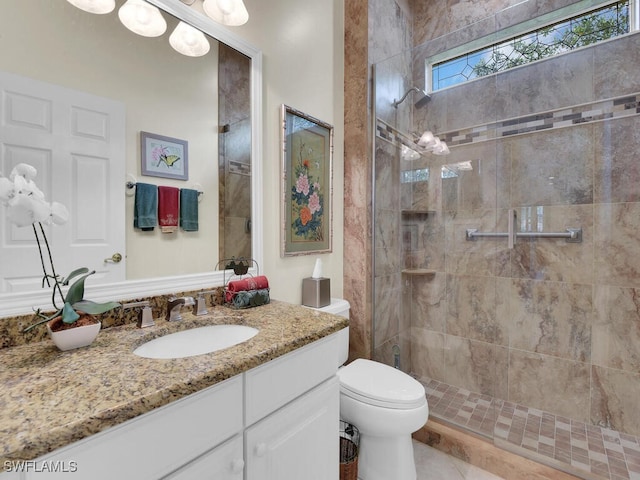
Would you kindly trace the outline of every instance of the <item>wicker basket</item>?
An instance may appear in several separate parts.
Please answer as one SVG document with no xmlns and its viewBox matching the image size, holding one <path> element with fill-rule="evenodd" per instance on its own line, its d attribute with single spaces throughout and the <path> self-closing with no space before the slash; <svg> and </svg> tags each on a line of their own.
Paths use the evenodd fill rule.
<svg viewBox="0 0 640 480">
<path fill-rule="evenodd" d="M 359 433 L 356 427 L 344 421 L 340 421 L 340 473 L 339 480 L 357 480 L 358 470 Z"/>
</svg>

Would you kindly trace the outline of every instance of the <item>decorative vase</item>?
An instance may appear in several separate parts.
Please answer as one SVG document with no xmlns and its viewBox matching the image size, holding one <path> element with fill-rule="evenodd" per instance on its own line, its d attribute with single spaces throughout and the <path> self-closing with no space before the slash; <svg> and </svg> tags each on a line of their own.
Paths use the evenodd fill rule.
<svg viewBox="0 0 640 480">
<path fill-rule="evenodd" d="M 90 345 L 96 338 L 101 328 L 101 323 L 97 320 L 92 324 L 82 325 L 55 331 L 52 330 L 52 326 L 61 321 L 61 317 L 56 317 L 47 323 L 47 330 L 51 338 L 57 347 L 63 351 L 74 349 Z"/>
</svg>

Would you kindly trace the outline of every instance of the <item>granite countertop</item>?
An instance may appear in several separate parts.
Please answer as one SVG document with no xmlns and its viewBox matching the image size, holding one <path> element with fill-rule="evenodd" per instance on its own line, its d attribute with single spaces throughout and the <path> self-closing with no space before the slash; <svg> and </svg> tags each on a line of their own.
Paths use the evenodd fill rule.
<svg viewBox="0 0 640 480">
<path fill-rule="evenodd" d="M 162 319 L 156 321 L 156 326 L 143 329 L 130 325 L 103 329 L 91 346 L 65 352 L 59 351 L 49 339 L 44 341 L 0 350 L 0 436 L 2 443 L 0 454 L 0 466 L 7 460 L 32 460 L 49 452 L 101 431 L 253 368 L 348 326 L 348 319 L 315 310 L 273 300 L 269 305 L 243 310 L 235 310 L 224 306 L 210 307 L 208 316 L 197 316 L 183 313 L 184 321 L 170 323 Z M 259 334 L 246 342 L 217 352 L 179 359 L 158 360 L 139 357 L 132 353 L 136 347 L 155 337 L 193 327 L 224 323 L 248 325 L 259 329 Z"/>
</svg>

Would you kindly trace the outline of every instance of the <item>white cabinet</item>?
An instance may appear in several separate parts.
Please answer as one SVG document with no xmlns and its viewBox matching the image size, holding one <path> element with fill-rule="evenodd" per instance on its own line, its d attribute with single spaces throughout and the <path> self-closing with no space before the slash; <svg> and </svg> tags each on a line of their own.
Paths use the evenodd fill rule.
<svg viewBox="0 0 640 480">
<path fill-rule="evenodd" d="M 335 374 L 339 345 L 339 334 L 333 334 L 232 378 L 46 455 L 28 463 L 27 471 L 0 474 L 0 479 L 41 480 L 57 479 L 98 480 L 128 479 L 145 480 L 338 480 L 339 382 Z"/>
<path fill-rule="evenodd" d="M 339 475 L 338 452 L 339 383 L 336 376 L 247 429 L 245 434 L 246 446 L 245 456 L 246 480 L 337 480 Z"/>
</svg>

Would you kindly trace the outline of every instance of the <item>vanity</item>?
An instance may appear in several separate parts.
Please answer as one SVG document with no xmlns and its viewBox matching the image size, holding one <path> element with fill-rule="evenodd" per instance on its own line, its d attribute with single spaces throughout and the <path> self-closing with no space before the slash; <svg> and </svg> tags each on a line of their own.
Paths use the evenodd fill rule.
<svg viewBox="0 0 640 480">
<path fill-rule="evenodd" d="M 129 325 L 104 329 L 92 346 L 66 352 L 58 351 L 50 340 L 0 350 L 0 378 L 4 387 L 0 394 L 1 480 L 50 478 L 107 479 L 119 478 L 166 479 L 338 479 L 339 384 L 335 375 L 339 365 L 341 337 L 349 323 L 345 318 L 274 300 L 269 304 L 243 311 L 216 305 L 205 317 L 186 314 L 181 322 L 156 321 L 156 326 L 144 329 Z M 143 358 L 132 353 L 138 346 L 156 337 L 191 328 L 220 324 L 247 325 L 260 331 L 252 338 L 232 347 L 203 355 L 170 359 Z"/>
</svg>

